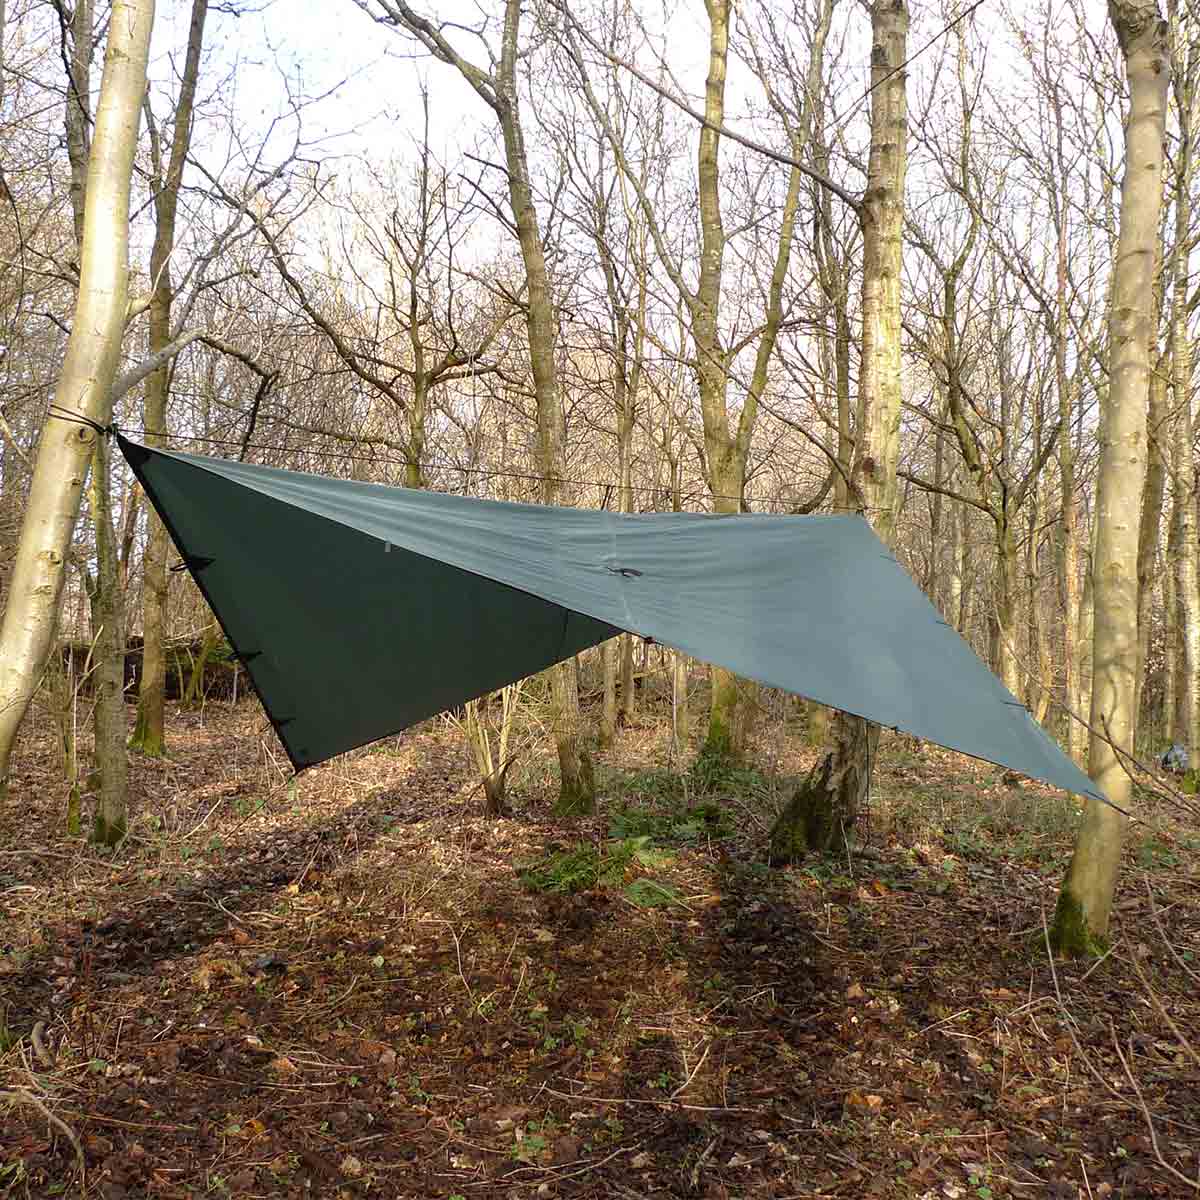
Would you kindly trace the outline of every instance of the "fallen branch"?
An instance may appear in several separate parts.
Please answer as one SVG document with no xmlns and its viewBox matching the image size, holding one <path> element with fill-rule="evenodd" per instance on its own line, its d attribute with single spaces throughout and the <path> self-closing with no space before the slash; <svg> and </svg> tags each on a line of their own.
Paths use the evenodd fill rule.
<svg viewBox="0 0 1200 1200">
<path fill-rule="evenodd" d="M 53 1126 L 62 1132 L 72 1145 L 76 1155 L 80 1176 L 80 1195 L 86 1197 L 86 1162 L 81 1144 L 75 1132 L 52 1112 L 45 1105 L 37 1096 L 23 1088 L 0 1089 L 0 1101 L 8 1101 L 10 1105 L 25 1104 L 34 1108 Z"/>
</svg>

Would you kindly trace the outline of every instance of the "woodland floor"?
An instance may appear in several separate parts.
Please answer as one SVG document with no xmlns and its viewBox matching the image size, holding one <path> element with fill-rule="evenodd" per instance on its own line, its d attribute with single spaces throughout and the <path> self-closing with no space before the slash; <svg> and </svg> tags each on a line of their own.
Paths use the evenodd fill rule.
<svg viewBox="0 0 1200 1200">
<path fill-rule="evenodd" d="M 254 702 L 172 716 L 170 760 L 132 759 L 134 833 L 111 857 L 61 833 L 65 794 L 49 736 L 28 735 L 0 819 L 0 1089 L 0 1195 L 123 1197 L 706 1197 L 1137 1197 L 1193 1195 L 1200 1159 L 1200 1041 L 1200 833 L 1162 818 L 1133 829 L 1110 955 L 1098 963 L 1049 963 L 1041 936 L 1070 849 L 1072 806 L 1036 786 L 1006 787 L 997 769 L 886 737 L 863 858 L 773 871 L 761 866 L 770 819 L 787 781 L 812 759 L 799 726 L 780 717 L 759 729 L 752 770 L 721 780 L 692 812 L 666 759 L 667 720 L 643 720 L 600 759 L 602 815 L 570 827 L 549 817 L 554 780 L 546 745 L 536 745 L 510 779 L 515 817 L 484 819 L 460 734 L 443 720 L 301 775 L 292 795 Z M 605 885 L 574 895 L 534 890 L 518 869 L 541 856 L 541 886 L 566 885 L 569 868 L 621 845 L 637 850 Z M 30 1044 L 35 1023 L 45 1022 L 43 1057 Z"/>
</svg>

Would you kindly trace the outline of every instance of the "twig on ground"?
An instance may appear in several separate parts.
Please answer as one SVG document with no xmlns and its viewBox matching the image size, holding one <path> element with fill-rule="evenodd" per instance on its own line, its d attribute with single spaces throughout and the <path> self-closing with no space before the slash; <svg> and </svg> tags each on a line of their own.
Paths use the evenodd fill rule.
<svg viewBox="0 0 1200 1200">
<path fill-rule="evenodd" d="M 670 1094 L 670 1100 L 675 1101 L 690 1086 L 709 1055 L 712 1045 L 710 1041 L 696 1065 L 683 1083 Z"/>
<path fill-rule="evenodd" d="M 25 1104 L 34 1108 L 53 1126 L 62 1132 L 74 1149 L 80 1174 L 80 1195 L 86 1197 L 86 1162 L 81 1144 L 75 1132 L 57 1116 L 47 1108 L 43 1101 L 31 1092 L 23 1088 L 0 1089 L 0 1101 L 6 1101 L 12 1104 Z"/>
<path fill-rule="evenodd" d="M 45 1020 L 40 1020 L 35 1023 L 31 1032 L 31 1042 L 36 1058 L 48 1069 L 54 1069 L 55 1061 L 53 1056 L 46 1047 L 43 1039 L 46 1028 Z"/>
<path fill-rule="evenodd" d="M 1129 1047 L 1129 1060 L 1123 1052 L 1111 1016 L 1109 1022 L 1111 1040 L 1126 1077 L 1136 1096 L 1156 1159 L 1161 1167 L 1173 1177 L 1200 1194 L 1200 1179 L 1192 1180 L 1167 1162 L 1160 1148 L 1156 1129 L 1139 1083 L 1130 1065 L 1133 1054 L 1132 1043 Z"/>
</svg>

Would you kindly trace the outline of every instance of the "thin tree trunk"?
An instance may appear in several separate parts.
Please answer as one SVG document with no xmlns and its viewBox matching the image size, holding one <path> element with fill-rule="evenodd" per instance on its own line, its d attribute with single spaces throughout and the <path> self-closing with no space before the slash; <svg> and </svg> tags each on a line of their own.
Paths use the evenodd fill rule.
<svg viewBox="0 0 1200 1200">
<path fill-rule="evenodd" d="M 697 290 L 689 305 L 705 440 L 705 453 L 708 478 L 715 513 L 739 513 L 746 459 L 738 454 L 736 439 L 730 439 L 727 406 L 728 371 L 719 322 L 725 241 L 721 201 L 718 127 L 723 124 L 731 0 L 706 0 L 709 22 L 709 64 L 705 93 L 705 115 L 708 122 L 699 133 L 698 167 L 699 207 L 702 239 Z M 718 759 L 741 757 L 742 749 L 737 709 L 738 689 L 735 675 L 715 665 L 711 670 L 712 685 L 709 727 L 702 754 Z"/>
<path fill-rule="evenodd" d="M 153 189 L 156 225 L 150 260 L 152 293 L 148 315 L 148 355 L 158 354 L 170 343 L 173 288 L 169 262 L 174 248 L 177 207 L 190 136 L 208 0 L 193 0 L 188 43 L 174 119 L 169 161 L 163 175 L 160 152 L 155 153 Z M 151 757 L 163 754 L 165 746 L 165 647 L 169 536 L 154 510 L 147 508 L 148 536 L 143 562 L 142 614 L 143 652 L 137 718 L 130 745 Z M 165 445 L 170 368 L 166 363 L 146 379 L 144 387 L 144 441 L 151 447 Z M 157 135 L 152 140 L 159 151 Z"/>
<path fill-rule="evenodd" d="M 130 185 L 154 12 L 154 0 L 113 0 L 103 75 L 89 160 L 78 297 L 65 358 L 55 394 L 55 404 L 104 426 L 111 420 L 111 391 L 119 356 L 127 306 Z M 53 640 L 67 557 L 79 511 L 86 470 L 98 435 L 88 426 L 52 417 L 43 428 L 0 637 L 0 790 L 6 786 L 12 747 Z"/>
<path fill-rule="evenodd" d="M 1154 265 L 1162 198 L 1163 148 L 1170 63 L 1166 24 L 1161 20 L 1156 0 L 1110 0 L 1109 13 L 1125 59 L 1131 102 L 1125 128 L 1126 164 L 1122 188 L 1120 233 L 1113 275 L 1113 301 L 1109 322 L 1110 378 L 1097 485 L 1097 533 L 1094 552 L 1094 664 L 1089 773 L 1111 802 L 1129 810 L 1133 785 L 1118 755 L 1132 752 L 1134 677 L 1137 661 L 1137 573 L 1139 516 L 1146 466 L 1146 419 L 1151 358 Z M 1059 897 L 1052 935 L 1054 947 L 1070 954 L 1088 954 L 1105 942 L 1118 873 L 1126 818 L 1117 809 L 1093 799 L 1086 804 L 1071 863 Z"/>
<path fill-rule="evenodd" d="M 901 266 L 905 179 L 907 162 L 907 107 L 904 69 L 909 18 L 905 0 L 877 0 L 871 7 L 872 34 L 871 67 L 872 88 L 871 137 L 867 186 L 863 202 L 862 355 L 860 373 L 860 423 L 855 475 L 873 527 L 887 546 L 894 546 L 897 526 L 899 437 L 901 410 Z M 853 834 L 856 819 L 867 798 L 879 727 L 840 711 L 833 722 L 833 750 L 789 800 L 771 832 L 772 862 L 791 862 L 806 850 L 822 853 L 837 852 Z"/>
<path fill-rule="evenodd" d="M 602 647 L 603 687 L 603 699 L 602 714 L 599 732 L 599 744 L 602 749 L 611 747 L 615 739 L 618 716 L 617 689 L 618 657 L 620 646 L 620 639 L 614 638 L 605 642 Z"/>
<path fill-rule="evenodd" d="M 618 643 L 620 687 L 619 696 L 619 722 L 626 726 L 632 725 L 636 716 L 635 658 L 635 640 L 632 634 L 621 634 Z"/>
<path fill-rule="evenodd" d="M 1138 657 L 1135 675 L 1135 734 L 1142 715 L 1142 700 L 1153 625 L 1154 597 L 1159 556 L 1166 473 L 1166 461 L 1164 457 L 1164 440 L 1168 435 L 1165 368 L 1165 356 L 1160 355 L 1149 383 L 1148 416 L 1148 463 L 1141 504 L 1138 564 Z"/>
<path fill-rule="evenodd" d="M 1181 739 L 1193 764 L 1200 762 L 1200 567 L 1197 560 L 1197 479 L 1194 454 L 1194 432 L 1191 390 L 1193 369 L 1192 348 L 1188 334 L 1189 290 L 1188 253 L 1190 230 L 1193 151 L 1191 111 L 1195 98 L 1186 94 L 1197 46 L 1189 44 L 1186 63 L 1176 61 L 1174 74 L 1179 128 L 1175 164 L 1175 242 L 1170 344 L 1172 402 L 1175 416 L 1173 476 L 1178 493 L 1179 549 L 1174 561 L 1179 632 L 1181 637 L 1183 673 L 1178 695 L 1182 712 Z"/>
<path fill-rule="evenodd" d="M 966 506 L 960 505 L 951 510 L 950 519 L 951 545 L 949 559 L 949 576 L 945 617 L 959 632 L 963 634 L 962 621 L 966 542 L 963 517 L 961 510 Z"/>
<path fill-rule="evenodd" d="M 1076 677 L 1078 684 L 1078 707 L 1073 709 L 1086 720 L 1091 709 L 1093 666 L 1094 608 L 1094 582 L 1092 570 L 1092 549 L 1095 545 L 1094 521 L 1089 547 L 1083 556 L 1083 582 L 1080 599 L 1079 636 L 1076 645 Z"/>
<path fill-rule="evenodd" d="M 543 244 L 536 213 L 519 110 L 516 70 L 521 9 L 520 0 L 506 0 L 504 35 L 495 92 L 508 169 L 509 195 L 527 278 L 526 322 L 537 412 L 539 460 L 542 476 L 542 502 L 549 505 L 565 502 L 565 424 L 556 365 L 557 324 Z M 559 758 L 561 782 L 556 811 L 561 815 L 591 812 L 595 805 L 595 786 L 591 759 L 582 744 L 578 687 L 573 660 L 550 669 L 552 725 Z"/>
<path fill-rule="evenodd" d="M 111 508 L 109 439 L 100 437 L 95 444 L 89 487 L 89 499 L 95 534 L 96 574 L 88 579 L 95 666 L 93 675 L 95 762 L 100 781 L 91 839 L 100 844 L 116 846 L 127 833 L 127 771 L 126 746 L 127 724 L 124 699 L 125 634 L 124 594 L 119 575 L 119 560 Z"/>
<path fill-rule="evenodd" d="M 675 753 L 680 759 L 686 753 L 690 731 L 690 714 L 688 693 L 689 673 L 689 658 L 680 651 L 673 651 L 672 693 L 673 711 L 673 733 Z"/>
<path fill-rule="evenodd" d="M 1180 704 L 1181 652 L 1182 648 L 1178 620 L 1178 607 L 1176 601 L 1175 572 L 1172 566 L 1179 552 L 1179 521 L 1175 501 L 1173 504 L 1168 526 L 1165 567 L 1162 574 L 1164 636 L 1164 666 L 1165 670 L 1162 727 L 1163 738 L 1170 744 L 1181 740 Z"/>
<path fill-rule="evenodd" d="M 1197 567 L 1197 531 L 1192 416 L 1186 381 L 1190 373 L 1190 358 L 1186 346 L 1186 336 L 1178 338 L 1177 326 L 1173 318 L 1173 365 L 1181 356 L 1187 365 L 1181 370 L 1177 364 L 1172 367 L 1172 385 L 1175 414 L 1173 469 L 1176 491 L 1177 550 L 1171 562 L 1173 575 L 1179 655 L 1176 695 L 1178 717 L 1175 738 L 1187 750 L 1190 762 L 1196 762 L 1200 746 L 1200 614 L 1200 597 Z"/>
<path fill-rule="evenodd" d="M 415 12 L 404 0 L 388 0 L 383 6 L 384 19 L 408 29 L 438 59 L 453 66 L 496 115 L 503 141 L 509 201 L 526 275 L 525 317 L 537 417 L 538 461 L 542 476 L 541 499 L 546 504 L 561 504 L 568 498 L 565 483 L 565 424 L 556 359 L 558 327 L 545 251 L 534 200 L 519 104 L 517 65 L 522 58 L 520 47 L 521 0 L 505 0 L 499 54 L 492 53 L 490 73 L 463 57 L 433 22 Z M 595 807 L 595 786 L 591 759 L 582 744 L 578 684 L 573 660 L 550 669 L 551 721 L 560 764 L 561 786 L 556 811 L 561 815 L 589 812 Z"/>
<path fill-rule="evenodd" d="M 1016 587 L 1017 551 L 1011 527 L 999 524 L 996 535 L 997 569 L 997 588 L 996 605 L 998 673 L 1005 686 L 1015 696 L 1020 694 L 1021 686 L 1016 643 Z"/>
<path fill-rule="evenodd" d="M 1045 723 L 1053 692 L 1054 679 L 1047 624 L 1041 612 L 1040 595 L 1040 563 L 1038 533 L 1045 519 L 1045 495 L 1040 485 L 1036 483 L 1030 507 L 1028 537 L 1026 552 L 1026 586 L 1028 635 L 1031 653 L 1036 652 L 1036 671 L 1031 669 L 1026 680 L 1026 706 L 1040 725 Z"/>
</svg>

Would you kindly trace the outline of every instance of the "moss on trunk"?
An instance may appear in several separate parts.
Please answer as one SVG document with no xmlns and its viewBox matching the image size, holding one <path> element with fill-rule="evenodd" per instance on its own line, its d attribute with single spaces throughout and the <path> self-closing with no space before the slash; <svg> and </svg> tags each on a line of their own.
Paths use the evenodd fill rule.
<svg viewBox="0 0 1200 1200">
<path fill-rule="evenodd" d="M 858 717 L 838 712 L 834 727 L 834 750 L 826 755 L 797 789 L 777 819 L 771 833 L 769 859 L 771 865 L 780 866 L 794 862 L 806 853 L 826 855 L 842 853 L 853 837 L 858 815 L 867 799 L 872 758 L 878 741 L 878 727 Z"/>
<path fill-rule="evenodd" d="M 147 702 L 144 696 L 139 698 L 135 726 L 128 743 L 129 748 L 149 757 L 162 757 L 165 753 L 165 746 L 161 728 L 157 728 L 152 715 L 147 712 Z"/>
<path fill-rule="evenodd" d="M 827 754 L 792 795 L 771 829 L 768 861 L 771 866 L 785 866 L 799 861 L 809 852 L 826 853 L 841 839 L 841 827 L 837 816 L 836 787 L 832 784 L 833 754 Z"/>
<path fill-rule="evenodd" d="M 105 811 L 104 804 L 100 804 L 96 811 L 91 840 L 96 844 L 115 847 L 123 841 L 127 832 L 127 824 L 124 812 L 110 816 Z"/>
<path fill-rule="evenodd" d="M 1052 951 L 1067 957 L 1098 957 L 1108 950 L 1107 940 L 1093 932 L 1088 924 L 1082 903 L 1065 887 L 1060 893 L 1053 922 L 1049 930 L 1049 938 Z"/>
<path fill-rule="evenodd" d="M 559 796 L 554 808 L 555 816 L 578 816 L 592 814 L 595 810 L 595 788 L 593 762 L 589 753 L 580 746 L 576 752 L 575 759 L 577 770 L 563 774 Z"/>
<path fill-rule="evenodd" d="M 701 757 L 717 762 L 731 764 L 740 761 L 744 748 L 738 724 L 738 689 L 737 678 L 730 672 L 714 667 L 712 671 L 712 696 L 708 732 L 701 750 Z"/>
</svg>

